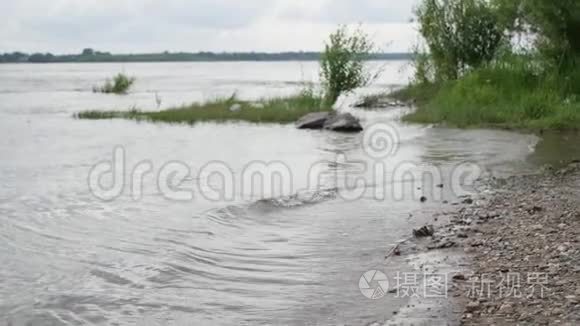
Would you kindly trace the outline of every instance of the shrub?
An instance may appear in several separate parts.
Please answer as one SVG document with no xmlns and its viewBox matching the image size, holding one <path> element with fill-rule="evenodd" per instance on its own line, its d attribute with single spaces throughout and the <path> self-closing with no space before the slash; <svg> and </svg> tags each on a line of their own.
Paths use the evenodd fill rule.
<svg viewBox="0 0 580 326">
<path fill-rule="evenodd" d="M 135 77 L 129 77 L 123 73 L 119 73 L 114 77 L 112 81 L 108 79 L 103 86 L 99 87 L 94 87 L 93 90 L 94 92 L 107 93 L 122 94 L 126 94 L 135 81 Z"/>
<path fill-rule="evenodd" d="M 486 0 L 423 0 L 416 11 L 419 26 L 419 30 L 427 45 L 429 57 L 435 70 L 435 79 L 440 80 L 452 80 L 456 79 L 469 68 L 476 68 L 492 60 L 502 40 L 502 31 L 496 14 Z"/>
<path fill-rule="evenodd" d="M 580 2 L 575 0 L 492 0 L 492 4 L 496 7 L 499 15 L 503 20 L 508 31 L 518 33 L 522 35 L 534 35 L 535 47 L 546 59 L 559 66 L 562 72 L 569 68 L 568 61 L 580 56 Z"/>
<path fill-rule="evenodd" d="M 333 104 L 338 98 L 343 93 L 368 84 L 372 78 L 370 73 L 365 67 L 364 61 L 374 49 L 374 45 L 367 34 L 366 34 L 359 28 L 351 33 L 346 26 L 341 26 L 339 29 L 330 35 L 329 43 L 326 44 L 325 49 L 321 59 L 321 79 L 323 83 L 325 91 L 325 98 L 329 104 Z"/>
</svg>

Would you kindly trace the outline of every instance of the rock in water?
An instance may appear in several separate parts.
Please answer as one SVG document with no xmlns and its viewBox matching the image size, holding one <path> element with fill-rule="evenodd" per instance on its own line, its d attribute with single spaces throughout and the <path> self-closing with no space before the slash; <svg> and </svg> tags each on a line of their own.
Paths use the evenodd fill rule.
<svg viewBox="0 0 580 326">
<path fill-rule="evenodd" d="M 361 132 L 363 129 L 358 119 L 349 113 L 342 114 L 338 114 L 332 115 L 325 121 L 324 125 L 324 129 L 329 130 L 340 132 Z"/>
<path fill-rule="evenodd" d="M 325 123 L 331 114 L 327 112 L 316 112 L 312 113 L 306 115 L 299 119 L 296 125 L 298 129 L 322 129 Z"/>
</svg>

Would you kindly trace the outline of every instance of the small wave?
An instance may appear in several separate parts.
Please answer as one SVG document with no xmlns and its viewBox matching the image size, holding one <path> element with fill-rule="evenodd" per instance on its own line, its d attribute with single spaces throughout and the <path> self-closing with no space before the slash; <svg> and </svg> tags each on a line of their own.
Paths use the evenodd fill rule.
<svg viewBox="0 0 580 326">
<path fill-rule="evenodd" d="M 250 206 L 251 208 L 266 209 L 273 209 L 282 208 L 286 209 L 293 208 L 320 203 L 326 201 L 335 199 L 337 197 L 338 189 L 336 188 L 331 188 L 329 189 L 323 189 L 295 194 L 295 195 L 260 200 L 254 203 Z"/>
<path fill-rule="evenodd" d="M 338 188 L 329 188 L 327 189 L 321 189 L 313 191 L 306 191 L 295 194 L 295 195 L 261 199 L 248 204 L 236 205 L 230 205 L 222 208 L 214 209 L 205 212 L 197 217 L 204 217 L 211 221 L 227 227 L 242 228 L 242 224 L 235 221 L 244 221 L 253 216 L 255 212 L 263 213 L 281 209 L 293 209 L 316 204 L 335 199 L 337 198 Z"/>
<path fill-rule="evenodd" d="M 130 286 L 136 288 L 143 288 L 143 286 L 138 285 L 131 281 L 119 275 L 102 270 L 98 269 L 93 269 L 95 270 L 91 270 L 90 274 L 94 277 L 101 279 L 105 282 L 108 283 L 121 286 Z"/>
</svg>

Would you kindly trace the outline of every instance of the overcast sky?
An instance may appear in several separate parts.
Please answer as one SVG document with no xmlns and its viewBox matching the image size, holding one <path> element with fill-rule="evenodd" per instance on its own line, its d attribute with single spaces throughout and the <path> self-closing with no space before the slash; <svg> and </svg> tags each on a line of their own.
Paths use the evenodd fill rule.
<svg viewBox="0 0 580 326">
<path fill-rule="evenodd" d="M 415 28 L 409 23 L 416 0 L 0 0 L 0 52 L 19 50 L 29 52 L 77 53 L 86 47 L 119 53 L 168 51 L 275 51 L 320 50 L 327 35 L 339 24 L 355 24 L 361 22 L 366 30 L 385 52 L 406 51 L 416 40 Z"/>
</svg>

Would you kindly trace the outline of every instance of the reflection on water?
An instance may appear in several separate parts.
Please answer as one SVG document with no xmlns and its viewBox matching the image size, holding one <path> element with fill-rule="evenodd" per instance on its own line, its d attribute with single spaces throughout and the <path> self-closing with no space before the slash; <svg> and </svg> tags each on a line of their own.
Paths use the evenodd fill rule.
<svg viewBox="0 0 580 326">
<path fill-rule="evenodd" d="M 531 163 L 537 166 L 550 165 L 557 168 L 567 164 L 572 160 L 576 160 L 580 159 L 580 138 L 580 134 L 576 133 L 557 133 L 547 132 L 542 135 L 542 139 L 537 145 L 535 150 L 528 159 Z"/>
<path fill-rule="evenodd" d="M 485 130 L 481 129 L 469 130 L 462 130 L 442 128 L 430 128 L 424 141 L 425 152 L 421 158 L 425 161 L 445 165 L 453 164 L 458 161 L 467 161 L 479 163 L 496 176 L 503 176 L 529 172 L 534 168 L 527 159 L 534 151 L 536 145 L 540 140 L 537 136 L 521 134 L 499 130 Z M 466 151 L 466 147 L 472 150 Z"/>
<path fill-rule="evenodd" d="M 429 213 L 447 208 L 438 200 L 421 205 L 414 196 L 376 198 L 367 194 L 355 200 L 346 200 L 338 194 L 345 182 L 363 176 L 370 191 L 379 186 L 370 170 L 359 167 L 383 164 L 389 173 L 406 162 L 419 169 L 436 167 L 446 171 L 463 162 L 474 162 L 496 174 L 518 173 L 555 158 L 559 160 L 576 152 L 575 141 L 546 138 L 537 145 L 538 137 L 501 131 L 459 130 L 402 124 L 396 121 L 402 111 L 376 112 L 355 111 L 367 127 L 383 120 L 395 125 L 400 141 L 396 155 L 379 160 L 367 156 L 362 136 L 295 130 L 293 126 L 203 123 L 192 127 L 120 121 L 73 121 L 72 112 L 90 108 L 108 109 L 134 105 L 145 106 L 154 103 L 154 92 L 159 90 L 165 106 L 201 99 L 218 92 L 238 91 L 247 98 L 295 91 L 304 74 L 315 76 L 315 65 L 292 63 L 233 63 L 187 64 L 61 65 L 0 65 L 0 300 L 1 323 L 42 325 L 129 324 L 166 325 L 172 322 L 197 325 L 284 324 L 292 325 L 361 324 L 387 320 L 406 300 L 390 298 L 369 302 L 358 290 L 359 277 L 368 270 L 405 271 L 411 267 L 384 263 L 384 256 L 399 239 L 409 236 L 411 228 L 429 221 Z M 128 168 L 148 159 L 157 170 L 169 161 L 186 162 L 194 175 L 209 161 L 224 161 L 238 177 L 248 163 L 281 161 L 292 170 L 294 195 L 278 197 L 265 195 L 257 198 L 238 188 L 234 201 L 211 202 L 198 189 L 191 201 L 171 201 L 161 195 L 153 178 L 145 179 L 142 199 L 135 201 L 128 192 L 111 202 L 101 202 L 89 193 L 86 178 L 93 164 L 110 159 L 116 145 L 126 150 Z M 137 90 L 126 98 L 90 93 L 91 85 L 121 70 L 138 76 Z M 399 72 L 404 63 L 390 63 L 382 85 L 405 82 L 407 74 Z M 382 186 L 414 194 L 420 181 L 394 179 Z M 321 177 L 321 188 L 310 189 L 307 176 L 313 166 Z M 443 193 L 444 199 L 453 200 L 452 193 Z M 183 186 L 197 182 L 189 178 Z"/>
</svg>

